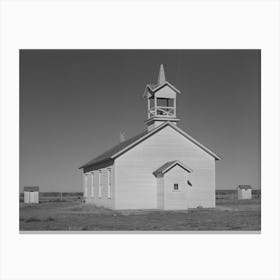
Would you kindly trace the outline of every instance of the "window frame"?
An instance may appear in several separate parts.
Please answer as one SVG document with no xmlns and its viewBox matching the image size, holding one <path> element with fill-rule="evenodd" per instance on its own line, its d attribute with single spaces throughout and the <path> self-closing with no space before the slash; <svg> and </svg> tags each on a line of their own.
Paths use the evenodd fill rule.
<svg viewBox="0 0 280 280">
<path fill-rule="evenodd" d="M 179 183 L 174 183 L 173 186 L 173 190 L 174 192 L 178 192 L 179 190 Z M 177 188 L 175 188 L 176 185 Z"/>
<path fill-rule="evenodd" d="M 107 198 L 110 199 L 111 199 L 112 195 L 111 193 L 112 179 L 112 172 L 111 168 L 108 168 L 107 171 Z"/>
<path fill-rule="evenodd" d="M 91 197 L 95 198 L 94 197 L 94 171 L 92 171 L 91 174 Z"/>
<path fill-rule="evenodd" d="M 98 198 L 101 199 L 102 197 L 102 188 L 101 184 L 102 174 L 102 170 L 98 170 Z"/>
</svg>

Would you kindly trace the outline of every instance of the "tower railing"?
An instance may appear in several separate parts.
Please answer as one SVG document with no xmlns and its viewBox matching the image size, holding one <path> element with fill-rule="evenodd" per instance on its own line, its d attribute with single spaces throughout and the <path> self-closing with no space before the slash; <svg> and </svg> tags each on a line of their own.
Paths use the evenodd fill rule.
<svg viewBox="0 0 280 280">
<path fill-rule="evenodd" d="M 176 115 L 175 107 L 162 106 L 158 106 L 155 108 L 156 107 L 151 107 L 149 111 L 149 117 L 175 117 Z"/>
</svg>

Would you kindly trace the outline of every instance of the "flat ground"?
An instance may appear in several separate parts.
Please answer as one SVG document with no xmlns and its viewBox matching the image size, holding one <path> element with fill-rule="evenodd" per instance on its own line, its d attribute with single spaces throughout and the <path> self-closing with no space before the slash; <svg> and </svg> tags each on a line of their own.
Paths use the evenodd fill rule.
<svg viewBox="0 0 280 280">
<path fill-rule="evenodd" d="M 218 191 L 216 198 L 216 208 L 212 209 L 202 208 L 190 209 L 186 211 L 131 210 L 119 211 L 115 211 L 102 208 L 98 208 L 92 205 L 83 204 L 78 197 L 73 197 L 61 200 L 57 199 L 42 199 L 42 203 L 35 205 L 26 205 L 20 202 L 20 231 L 45 231 L 50 230 L 57 231 L 61 230 L 78 231 L 82 230 L 99 231 L 182 231 L 239 231 L 261 231 L 261 207 L 260 194 L 254 195 L 252 200 L 246 200 L 240 201 L 236 199 L 234 193 L 227 191 Z"/>
</svg>

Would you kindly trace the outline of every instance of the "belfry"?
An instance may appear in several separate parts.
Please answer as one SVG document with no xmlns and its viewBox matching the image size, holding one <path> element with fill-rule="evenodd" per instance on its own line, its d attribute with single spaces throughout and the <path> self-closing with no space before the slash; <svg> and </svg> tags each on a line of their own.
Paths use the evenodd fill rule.
<svg viewBox="0 0 280 280">
<path fill-rule="evenodd" d="M 169 121 L 175 125 L 179 120 L 176 115 L 176 100 L 177 94 L 180 94 L 180 92 L 177 88 L 167 81 L 165 77 L 165 73 L 163 64 L 161 63 L 157 83 L 155 84 L 147 84 L 143 95 L 147 100 L 147 110 L 148 118 L 146 121 L 149 130 L 153 129 L 164 122 Z"/>
</svg>

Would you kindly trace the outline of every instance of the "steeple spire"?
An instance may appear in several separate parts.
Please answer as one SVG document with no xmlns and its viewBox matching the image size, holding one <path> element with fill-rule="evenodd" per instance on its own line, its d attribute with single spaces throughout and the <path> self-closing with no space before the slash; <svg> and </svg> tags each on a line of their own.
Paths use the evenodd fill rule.
<svg viewBox="0 0 280 280">
<path fill-rule="evenodd" d="M 148 130 L 152 129 L 157 126 L 166 121 L 172 122 L 175 126 L 179 120 L 176 114 L 176 96 L 181 92 L 168 82 L 165 77 L 164 66 L 165 65 L 161 64 L 159 69 L 158 80 L 156 84 L 148 84 L 145 89 L 144 96 L 147 100 L 147 112 L 148 118 L 146 122 L 148 126 Z"/>
<path fill-rule="evenodd" d="M 160 67 L 158 78 L 158 85 L 164 84 L 166 82 L 164 68 L 163 64 L 161 64 Z"/>
</svg>

